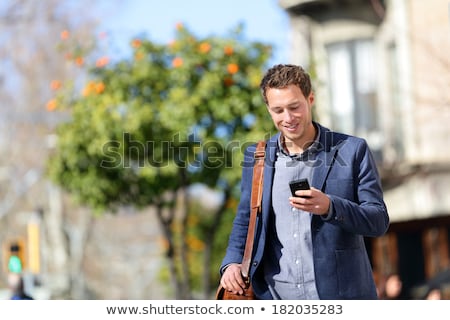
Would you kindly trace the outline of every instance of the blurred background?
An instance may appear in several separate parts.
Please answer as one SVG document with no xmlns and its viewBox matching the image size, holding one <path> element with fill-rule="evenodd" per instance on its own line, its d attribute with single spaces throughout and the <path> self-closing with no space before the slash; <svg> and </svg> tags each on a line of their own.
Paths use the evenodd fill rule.
<svg viewBox="0 0 450 320">
<path fill-rule="evenodd" d="M 312 74 L 316 95 L 315 118 L 330 129 L 365 137 L 375 155 L 392 224 L 384 237 L 365 239 L 381 299 L 450 299 L 449 245 L 450 217 L 450 20 L 449 0 L 339 0 L 165 1 L 5 0 L 0 5 L 0 299 L 10 299 L 11 274 L 22 275 L 24 291 L 35 299 L 212 299 L 219 280 L 218 268 L 223 256 L 239 196 L 242 151 L 249 144 L 275 133 L 258 90 L 260 77 L 269 66 L 276 63 L 299 63 Z"/>
</svg>

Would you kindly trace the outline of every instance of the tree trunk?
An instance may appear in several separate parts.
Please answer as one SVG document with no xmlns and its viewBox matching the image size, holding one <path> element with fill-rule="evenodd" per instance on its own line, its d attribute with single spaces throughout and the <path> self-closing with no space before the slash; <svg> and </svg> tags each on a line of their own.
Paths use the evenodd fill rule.
<svg viewBox="0 0 450 320">
<path fill-rule="evenodd" d="M 225 210 L 231 195 L 231 191 L 228 186 L 224 191 L 224 199 L 222 205 L 216 210 L 214 214 L 213 221 L 206 235 L 205 240 L 206 245 L 205 248 L 203 264 L 204 273 L 203 278 L 203 299 L 210 299 L 211 291 L 219 284 L 211 284 L 211 263 L 213 247 L 214 239 L 217 233 L 217 230 L 221 223 L 221 219 Z"/>
<path fill-rule="evenodd" d="M 51 273 L 51 279 L 48 284 L 51 292 L 55 295 L 50 298 L 62 299 L 70 297 L 70 279 L 69 254 L 67 248 L 67 238 L 62 226 L 64 225 L 63 210 L 63 203 L 61 191 L 58 187 L 49 184 L 49 210 L 43 215 L 45 226 L 47 245 L 43 256 L 48 258 L 46 265 L 48 266 L 49 275 Z"/>
<path fill-rule="evenodd" d="M 171 225 L 173 220 L 173 211 L 171 211 L 167 218 L 164 215 L 163 209 L 163 205 L 160 201 L 157 205 L 157 217 L 160 224 L 163 235 L 166 242 L 166 256 L 169 268 L 169 280 L 174 291 L 174 295 L 176 300 L 182 299 L 182 286 L 178 274 L 176 266 L 176 260 L 174 240 L 173 233 L 171 229 Z"/>
<path fill-rule="evenodd" d="M 181 194 L 182 203 L 182 207 L 180 211 L 182 215 L 181 218 L 181 227 L 180 260 L 182 272 L 183 288 L 183 299 L 192 299 L 192 295 L 191 291 L 190 280 L 189 263 L 187 254 L 189 249 L 187 243 L 187 223 L 189 211 L 189 201 L 187 193 L 187 189 L 186 172 L 182 168 L 181 172 L 182 186 L 180 190 Z"/>
</svg>

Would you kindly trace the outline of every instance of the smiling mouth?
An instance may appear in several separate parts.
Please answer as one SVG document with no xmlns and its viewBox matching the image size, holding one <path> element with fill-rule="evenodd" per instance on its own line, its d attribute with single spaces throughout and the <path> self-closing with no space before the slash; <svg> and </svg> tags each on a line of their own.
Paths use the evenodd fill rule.
<svg viewBox="0 0 450 320">
<path fill-rule="evenodd" d="M 291 125 L 287 126 L 289 125 L 284 125 L 284 129 L 285 128 L 289 131 L 294 131 L 298 126 L 298 124 L 294 124 L 296 125 Z"/>
</svg>

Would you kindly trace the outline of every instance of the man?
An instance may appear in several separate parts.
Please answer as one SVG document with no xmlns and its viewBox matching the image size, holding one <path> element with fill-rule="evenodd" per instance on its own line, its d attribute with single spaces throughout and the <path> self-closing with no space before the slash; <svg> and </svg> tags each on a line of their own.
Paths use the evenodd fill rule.
<svg viewBox="0 0 450 320">
<path fill-rule="evenodd" d="M 381 236 L 387 231 L 389 219 L 376 166 L 369 148 L 363 139 L 331 131 L 312 120 L 314 97 L 309 76 L 301 67 L 293 65 L 275 65 L 267 71 L 260 84 L 261 91 L 269 113 L 279 133 L 267 140 L 262 199 L 262 210 L 257 222 L 250 276 L 252 287 L 258 299 L 376 299 L 377 295 L 371 267 L 363 238 Z M 230 236 L 227 250 L 221 266 L 221 284 L 229 291 L 240 293 L 245 285 L 240 273 L 240 269 L 250 213 L 250 203 L 255 145 L 246 149 L 241 181 L 241 198 Z M 308 178 L 311 189 L 297 191 L 292 197 L 288 182 L 300 178 Z"/>
</svg>

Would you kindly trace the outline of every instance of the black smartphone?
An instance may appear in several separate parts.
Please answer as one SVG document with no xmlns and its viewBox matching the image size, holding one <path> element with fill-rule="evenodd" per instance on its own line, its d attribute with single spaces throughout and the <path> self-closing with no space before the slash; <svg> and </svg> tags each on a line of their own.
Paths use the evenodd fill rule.
<svg viewBox="0 0 450 320">
<path fill-rule="evenodd" d="M 306 190 L 310 189 L 310 185 L 309 184 L 308 179 L 304 178 L 300 179 L 289 182 L 289 185 L 291 190 L 292 196 L 296 196 L 295 193 L 295 191 L 300 190 Z"/>
</svg>

